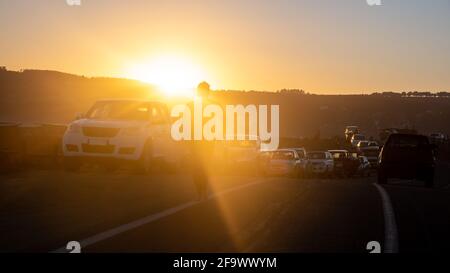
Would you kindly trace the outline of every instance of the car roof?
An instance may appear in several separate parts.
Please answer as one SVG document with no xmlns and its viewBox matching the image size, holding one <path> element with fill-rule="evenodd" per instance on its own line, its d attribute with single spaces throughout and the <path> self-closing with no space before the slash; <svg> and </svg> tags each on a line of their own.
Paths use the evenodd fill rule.
<svg viewBox="0 0 450 273">
<path fill-rule="evenodd" d="M 348 151 L 346 150 L 330 150 L 327 152 L 334 153 L 348 153 Z"/>
<path fill-rule="evenodd" d="M 416 134 L 411 134 L 399 133 L 396 133 L 389 135 L 389 138 L 398 137 L 402 137 L 419 138 L 426 138 L 427 140 L 427 136 Z"/>
<path fill-rule="evenodd" d="M 152 103 L 163 104 L 162 102 L 154 100 L 139 99 L 135 99 L 129 98 L 130 99 L 125 98 L 123 99 L 100 99 L 95 101 L 98 102 L 128 102 L 145 103 Z"/>
<path fill-rule="evenodd" d="M 273 151 L 276 152 L 287 152 L 285 151 L 295 152 L 295 149 L 291 148 L 283 148 L 285 149 L 280 149 Z"/>
</svg>

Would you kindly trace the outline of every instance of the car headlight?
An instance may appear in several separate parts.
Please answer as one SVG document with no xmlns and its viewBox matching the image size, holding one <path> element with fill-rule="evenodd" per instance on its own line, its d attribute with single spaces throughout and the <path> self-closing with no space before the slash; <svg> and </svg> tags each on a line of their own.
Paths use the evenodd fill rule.
<svg viewBox="0 0 450 273">
<path fill-rule="evenodd" d="M 142 128 L 140 127 L 130 127 L 122 129 L 122 134 L 125 136 L 135 136 L 139 135 L 142 131 Z"/>
<path fill-rule="evenodd" d="M 68 129 L 69 134 L 70 133 L 74 133 L 78 134 L 81 133 L 81 126 L 79 124 L 73 123 L 75 124 L 71 124 Z"/>
</svg>

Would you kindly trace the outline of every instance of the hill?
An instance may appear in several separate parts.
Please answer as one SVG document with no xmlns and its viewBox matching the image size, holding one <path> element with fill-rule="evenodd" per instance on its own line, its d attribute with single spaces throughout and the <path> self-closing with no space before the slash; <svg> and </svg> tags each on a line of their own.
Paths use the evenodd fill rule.
<svg viewBox="0 0 450 273">
<path fill-rule="evenodd" d="M 133 98 L 145 98 L 154 95 L 152 86 L 136 81 L 124 79 L 108 78 L 90 78 L 53 71 L 33 70 L 25 70 L 20 72 L 0 70 L 0 93 L 1 97 L 0 104 L 0 121 L 35 122 L 49 122 L 64 123 L 70 121 L 79 112 L 85 111 L 91 106 L 93 101 L 102 98 L 122 98 L 126 97 Z"/>
<path fill-rule="evenodd" d="M 280 104 L 280 134 L 285 137 L 305 137 L 320 136 L 329 137 L 337 135 L 342 136 L 345 125 L 359 125 L 367 135 L 377 137 L 379 129 L 392 127 L 413 128 L 422 133 L 442 132 L 450 135 L 450 99 L 447 93 L 442 93 L 438 96 L 434 94 L 413 92 L 407 93 L 389 93 L 366 95 L 318 95 L 308 94 L 302 91 L 283 90 L 278 92 L 236 91 L 214 91 L 213 99 L 224 104 L 254 104 L 258 105 L 267 104 Z M 20 72 L 8 71 L 4 69 L 0 71 L 0 121 L 37 122 L 64 123 L 70 122 L 76 114 L 87 110 L 95 100 L 103 98 L 144 98 L 157 97 L 152 86 L 133 80 L 110 78 L 90 78 L 53 71 L 27 70 Z"/>
</svg>

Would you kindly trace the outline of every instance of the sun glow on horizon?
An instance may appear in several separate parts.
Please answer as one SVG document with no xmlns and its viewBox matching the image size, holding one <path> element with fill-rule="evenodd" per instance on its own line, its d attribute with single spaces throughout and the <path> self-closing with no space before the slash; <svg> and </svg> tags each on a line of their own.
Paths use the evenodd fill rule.
<svg viewBox="0 0 450 273">
<path fill-rule="evenodd" d="M 206 75 L 196 64 L 184 58 L 173 56 L 161 56 L 138 64 L 134 64 L 127 72 L 127 77 L 155 85 L 161 92 L 168 96 L 172 96 L 193 97 L 195 88 L 199 82 L 207 80 Z"/>
</svg>

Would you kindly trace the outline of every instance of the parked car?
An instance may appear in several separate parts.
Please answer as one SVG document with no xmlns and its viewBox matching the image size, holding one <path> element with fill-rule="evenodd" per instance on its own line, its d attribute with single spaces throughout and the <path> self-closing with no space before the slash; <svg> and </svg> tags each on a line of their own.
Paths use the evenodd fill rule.
<svg viewBox="0 0 450 273">
<path fill-rule="evenodd" d="M 300 163 L 299 176 L 302 177 L 305 175 L 306 171 L 307 163 L 308 161 L 306 155 L 307 153 L 305 148 L 293 148 L 297 153 L 300 159 Z"/>
<path fill-rule="evenodd" d="M 445 143 L 446 139 L 446 135 L 442 133 L 432 133 L 429 138 L 431 143 L 438 145 Z"/>
<path fill-rule="evenodd" d="M 381 185 L 387 183 L 389 178 L 414 179 L 414 178 L 424 180 L 427 187 L 432 187 L 434 182 L 434 169 L 435 165 L 434 146 L 430 144 L 426 136 L 411 134 L 391 134 L 383 147 L 379 158 L 378 181 Z"/>
<path fill-rule="evenodd" d="M 96 102 L 88 112 L 70 124 L 64 135 L 62 145 L 65 169 L 73 171 L 78 170 L 82 164 L 89 162 L 107 162 L 109 166 L 117 167 L 117 161 L 122 160 L 134 163 L 141 172 L 150 172 L 161 160 L 174 163 L 176 151 L 171 151 L 174 147 L 170 134 L 170 119 L 166 105 L 158 102 L 135 100 L 102 100 Z"/>
<path fill-rule="evenodd" d="M 379 141 L 380 139 L 381 143 L 385 143 L 390 135 L 393 134 L 417 134 L 417 132 L 415 129 L 403 128 L 387 128 L 385 129 L 381 129 L 379 132 Z"/>
<path fill-rule="evenodd" d="M 367 157 L 363 156 L 359 156 L 359 163 L 357 171 L 357 174 L 361 176 L 370 176 L 371 169 L 371 165 Z"/>
<path fill-rule="evenodd" d="M 375 147 L 379 148 L 379 145 L 377 141 L 369 141 L 369 147 Z"/>
<path fill-rule="evenodd" d="M 359 163 L 358 159 L 353 154 L 346 150 L 330 150 L 329 152 L 331 153 L 334 161 L 334 174 L 346 177 L 354 175 L 358 169 Z"/>
<path fill-rule="evenodd" d="M 375 141 L 361 141 L 358 145 L 358 149 L 360 153 L 360 155 L 367 157 L 370 163 L 372 168 L 376 168 L 378 165 L 378 160 L 380 149 L 378 143 Z"/>
<path fill-rule="evenodd" d="M 360 141 L 362 141 L 366 140 L 366 139 L 365 135 L 361 134 L 354 134 L 352 138 L 351 139 L 351 143 L 353 147 L 357 147 L 357 145 L 358 145 Z"/>
<path fill-rule="evenodd" d="M 246 139 L 242 140 L 224 141 L 216 142 L 215 149 L 215 157 L 221 165 L 220 167 L 226 170 L 231 171 L 248 172 L 253 173 L 257 171 L 257 163 L 261 148 L 261 140 L 256 136 L 252 136 L 246 135 L 238 139 Z"/>
<path fill-rule="evenodd" d="M 363 148 L 369 147 L 369 141 L 365 140 L 361 141 L 359 141 L 359 142 L 356 147 L 357 147 L 358 150 L 361 150 Z"/>
<path fill-rule="evenodd" d="M 347 141 L 350 142 L 354 134 L 359 134 L 360 132 L 359 127 L 357 126 L 347 126 L 345 130 L 345 136 Z"/>
<path fill-rule="evenodd" d="M 270 175 L 284 175 L 294 177 L 298 177 L 299 175 L 301 166 L 300 159 L 295 149 L 280 149 L 272 153 L 270 161 L 268 165 L 267 174 Z"/>
<path fill-rule="evenodd" d="M 307 152 L 307 159 L 308 161 L 306 170 L 306 174 L 309 175 L 332 175 L 334 171 L 334 162 L 333 157 L 331 153 L 326 151 L 310 151 L 312 152 Z"/>
</svg>

